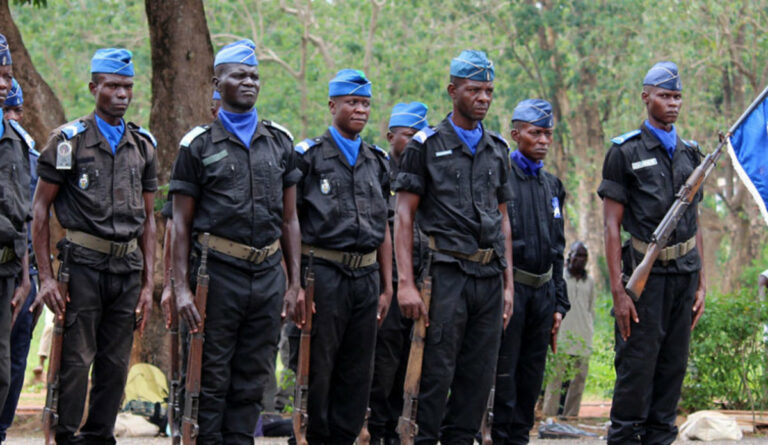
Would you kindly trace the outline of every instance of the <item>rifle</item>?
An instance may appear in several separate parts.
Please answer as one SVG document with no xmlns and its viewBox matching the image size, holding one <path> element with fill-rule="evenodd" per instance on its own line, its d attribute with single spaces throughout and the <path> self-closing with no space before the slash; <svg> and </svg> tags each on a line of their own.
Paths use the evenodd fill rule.
<svg viewBox="0 0 768 445">
<path fill-rule="evenodd" d="M 169 378 L 170 382 L 168 406 L 168 421 L 171 433 L 172 445 L 179 445 L 181 441 L 181 434 L 178 421 L 181 417 L 180 397 L 181 395 L 181 363 L 179 351 L 179 324 L 178 311 L 176 303 L 175 296 L 172 295 L 170 305 L 170 326 L 168 331 L 170 347 L 170 365 Z"/>
<path fill-rule="evenodd" d="M 494 368 L 494 382 L 491 388 L 482 420 L 480 432 L 481 434 L 481 445 L 493 445 L 492 433 L 492 429 L 494 413 L 493 411 L 495 396 L 495 377 L 496 371 Z"/>
<path fill-rule="evenodd" d="M 46 401 L 42 418 L 42 427 L 44 432 L 46 445 L 55 445 L 55 428 L 58 424 L 59 417 L 58 412 L 58 404 L 60 385 L 60 373 L 62 346 L 66 312 L 66 308 L 60 317 L 55 317 L 50 350 L 47 378 L 47 388 Z M 68 243 L 62 249 L 62 260 L 58 272 L 58 285 L 60 294 L 65 301 L 69 294 L 70 271 L 69 266 L 70 247 Z"/>
<path fill-rule="evenodd" d="M 677 193 L 675 201 L 653 233 L 648 248 L 642 261 L 633 272 L 626 285 L 626 292 L 634 301 L 638 301 L 644 289 L 653 265 L 675 229 L 680 219 L 698 191 L 709 176 L 720 156 L 727 140 L 731 135 L 743 122 L 746 118 L 768 95 L 768 86 L 761 93 L 730 128 L 725 135 L 720 132 L 720 141 L 713 153 L 708 154 L 705 158 L 689 177 Z"/>
<path fill-rule="evenodd" d="M 201 262 L 198 269 L 195 296 L 195 305 L 201 320 L 201 327 L 193 334 L 190 326 L 190 334 L 189 349 L 185 387 L 184 413 L 181 424 L 182 436 L 182 444 L 187 445 L 195 445 L 199 430 L 197 421 L 199 405 L 199 399 L 201 384 L 201 372 L 206 308 L 209 282 L 209 276 L 207 272 L 207 261 L 209 240 L 210 234 L 206 232 L 203 236 Z"/>
<path fill-rule="evenodd" d="M 398 421 L 397 430 L 402 445 L 413 445 L 415 437 L 418 433 L 418 425 L 416 420 L 418 403 L 418 399 L 426 334 L 426 317 L 423 316 L 414 322 L 411 342 L 404 385 L 404 401 L 402 413 Z M 430 305 L 432 289 L 432 280 L 429 272 L 431 261 L 430 253 L 425 271 L 420 294 L 428 314 Z"/>
<path fill-rule="evenodd" d="M 310 251 L 308 264 L 305 274 L 305 311 L 306 321 L 301 330 L 297 371 L 296 376 L 293 418 L 293 428 L 295 440 L 297 445 L 307 445 L 308 443 L 306 436 L 308 427 L 308 398 L 309 382 L 311 335 L 312 321 L 312 309 L 314 297 L 315 280 L 313 268 L 313 252 Z"/>
</svg>

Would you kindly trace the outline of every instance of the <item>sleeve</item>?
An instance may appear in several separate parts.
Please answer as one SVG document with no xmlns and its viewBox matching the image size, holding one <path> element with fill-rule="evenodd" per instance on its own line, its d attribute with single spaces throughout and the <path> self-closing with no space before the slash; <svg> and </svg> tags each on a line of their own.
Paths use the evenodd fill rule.
<svg viewBox="0 0 768 445">
<path fill-rule="evenodd" d="M 564 225 L 561 218 L 561 223 L 555 225 L 553 245 L 555 252 L 553 263 L 553 278 L 555 286 L 556 298 L 556 306 L 555 311 L 565 315 L 570 309 L 570 304 L 566 284 L 563 276 L 564 266 L 564 256 L 565 244 Z M 556 192 L 559 202 L 561 215 L 564 215 L 563 210 L 564 202 L 566 195 L 562 182 L 558 179 L 554 178 L 556 183 L 554 188 Z"/>
<path fill-rule="evenodd" d="M 173 165 L 169 189 L 169 194 L 177 193 L 189 196 L 196 199 L 199 198 L 201 189 L 200 185 L 202 173 L 202 164 L 199 158 L 193 154 L 193 148 L 197 145 L 193 142 L 189 147 L 181 146 L 176 160 Z"/>
<path fill-rule="evenodd" d="M 308 152 L 301 154 L 295 152 L 294 157 L 297 169 L 299 173 L 299 177 L 297 181 L 296 199 L 297 209 L 301 209 L 303 202 L 304 190 L 306 178 L 310 168 L 309 160 L 306 158 L 310 155 Z"/>
<path fill-rule="evenodd" d="M 38 177 L 43 179 L 47 182 L 60 185 L 64 183 L 66 179 L 66 173 L 71 170 L 56 170 L 56 156 L 57 146 L 61 139 L 56 133 L 52 133 L 41 153 L 37 163 L 37 173 Z M 72 158 L 74 163 L 75 156 L 73 152 Z"/>
<path fill-rule="evenodd" d="M 285 157 L 284 155 L 285 163 L 285 172 L 283 175 L 283 189 L 288 188 L 297 184 L 302 175 L 301 171 L 298 169 L 297 162 L 298 155 L 289 142 L 286 146 Z"/>
<path fill-rule="evenodd" d="M 169 195 L 167 200 L 164 204 L 161 211 L 162 216 L 167 219 L 172 219 L 173 215 L 172 214 L 172 195 Z"/>
<path fill-rule="evenodd" d="M 628 203 L 629 192 L 624 173 L 626 170 L 626 160 L 622 148 L 614 144 L 608 152 L 605 159 L 602 172 L 603 176 L 602 180 L 598 188 L 597 193 L 602 199 L 609 198 L 623 204 Z"/>
<path fill-rule="evenodd" d="M 500 179 L 500 186 L 497 192 L 497 198 L 499 203 L 504 203 L 510 201 L 514 196 L 510 181 L 510 175 L 511 161 L 505 148 L 502 152 L 504 161 L 502 163 Z"/>
<path fill-rule="evenodd" d="M 426 165 L 426 146 L 415 141 L 411 140 L 404 151 L 399 170 L 394 187 L 395 191 L 404 191 L 420 195 L 425 194 L 425 188 L 427 172 Z"/>
<path fill-rule="evenodd" d="M 142 177 L 142 191 L 146 193 L 149 192 L 155 192 L 158 190 L 157 167 L 157 153 L 155 148 L 148 143 L 144 143 L 146 150 L 146 156 L 147 160 Z"/>
<path fill-rule="evenodd" d="M 380 181 L 382 189 L 382 194 L 387 202 L 387 204 L 389 203 L 391 186 L 391 177 L 389 164 L 383 158 L 379 160 L 382 168 L 380 176 Z"/>
</svg>

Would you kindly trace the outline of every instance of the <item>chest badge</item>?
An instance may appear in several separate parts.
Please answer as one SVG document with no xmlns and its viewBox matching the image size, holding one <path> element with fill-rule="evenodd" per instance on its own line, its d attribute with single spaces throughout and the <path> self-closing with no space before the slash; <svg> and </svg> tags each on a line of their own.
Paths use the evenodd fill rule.
<svg viewBox="0 0 768 445">
<path fill-rule="evenodd" d="M 67 170 L 71 169 L 72 165 L 72 146 L 68 141 L 64 141 L 59 143 L 56 150 L 56 170 Z"/>
<path fill-rule="evenodd" d="M 552 206 L 553 210 L 553 218 L 558 219 L 559 219 L 563 216 L 561 216 L 560 205 L 558 197 L 553 197 L 551 201 Z"/>
<path fill-rule="evenodd" d="M 78 184 L 79 188 L 86 191 L 89 185 L 89 177 L 87 173 L 83 173 L 79 178 Z"/>
<path fill-rule="evenodd" d="M 322 194 L 327 195 L 329 194 L 331 190 L 331 186 L 330 181 L 326 178 L 322 178 L 320 184 L 320 190 Z"/>
</svg>

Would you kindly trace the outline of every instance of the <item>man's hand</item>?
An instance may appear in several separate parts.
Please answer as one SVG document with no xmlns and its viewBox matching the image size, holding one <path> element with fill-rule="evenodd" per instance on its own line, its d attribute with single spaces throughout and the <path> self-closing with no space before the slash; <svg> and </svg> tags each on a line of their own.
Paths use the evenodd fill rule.
<svg viewBox="0 0 768 445">
<path fill-rule="evenodd" d="M 514 285 L 504 289 L 503 294 L 503 329 L 506 329 L 512 317 L 514 308 Z"/>
<path fill-rule="evenodd" d="M 312 303 L 311 314 L 307 307 L 306 291 L 300 288 L 296 294 L 294 301 L 286 300 L 286 316 L 292 319 L 295 324 L 301 329 L 303 328 L 307 321 L 307 318 L 312 316 L 316 312 L 316 308 L 314 302 Z"/>
<path fill-rule="evenodd" d="M 614 312 L 615 318 L 622 338 L 625 342 L 630 337 L 631 333 L 631 322 L 639 323 L 639 320 L 634 303 L 622 286 L 621 288 L 612 290 L 613 298 Z"/>
<path fill-rule="evenodd" d="M 34 312 L 45 303 L 58 319 L 62 320 L 66 309 L 66 304 L 69 300 L 68 295 L 65 302 L 59 290 L 58 282 L 52 278 L 46 278 L 41 281 L 40 287 L 35 300 L 31 306 L 29 311 Z"/>
<path fill-rule="evenodd" d="M 16 320 L 24 305 L 25 300 L 29 293 L 31 286 L 28 275 L 27 276 L 26 280 L 22 280 L 20 285 L 15 290 L 11 301 L 12 315 L 11 326 L 14 325 Z"/>
<path fill-rule="evenodd" d="M 146 325 L 151 315 L 153 302 L 152 299 L 152 283 L 147 283 L 141 289 L 135 312 L 135 318 L 139 335 L 142 336 Z"/>
<path fill-rule="evenodd" d="M 558 312 L 553 313 L 553 323 L 551 331 L 551 339 L 550 343 L 552 351 L 555 355 L 557 352 L 557 341 L 559 329 L 564 315 Z"/>
<path fill-rule="evenodd" d="M 194 298 L 190 290 L 186 286 L 182 287 L 176 286 L 176 296 L 177 310 L 179 315 L 187 324 L 191 333 L 197 333 L 201 327 L 201 318 L 194 303 Z"/>
<path fill-rule="evenodd" d="M 379 297 L 378 307 L 377 312 L 377 326 L 380 327 L 384 321 L 388 312 L 391 302 L 393 290 L 389 289 L 381 293 Z"/>
<path fill-rule="evenodd" d="M 165 321 L 165 325 L 166 329 L 170 329 L 171 325 L 172 305 L 174 305 L 172 288 L 169 284 L 163 288 L 160 302 L 163 315 Z"/>
<path fill-rule="evenodd" d="M 425 325 L 429 327 L 429 319 L 425 304 L 422 300 L 418 290 L 414 284 L 406 285 L 401 285 L 398 290 L 397 299 L 403 316 L 410 319 L 417 320 L 424 316 L 425 318 Z"/>
<path fill-rule="evenodd" d="M 693 314 L 693 318 L 691 326 L 691 330 L 693 330 L 697 324 L 704 312 L 705 306 L 706 287 L 700 285 L 697 289 L 695 296 L 695 300 L 692 309 Z"/>
</svg>

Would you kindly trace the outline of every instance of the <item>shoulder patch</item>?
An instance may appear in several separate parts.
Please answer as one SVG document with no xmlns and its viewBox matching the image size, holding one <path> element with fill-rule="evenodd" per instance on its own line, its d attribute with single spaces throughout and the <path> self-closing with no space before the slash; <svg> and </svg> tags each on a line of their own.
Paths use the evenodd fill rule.
<svg viewBox="0 0 768 445">
<path fill-rule="evenodd" d="M 138 126 L 136 130 L 139 133 L 149 139 L 153 146 L 157 148 L 157 142 L 154 136 L 147 130 L 140 126 Z"/>
<path fill-rule="evenodd" d="M 185 147 L 189 147 L 193 140 L 208 130 L 208 126 L 196 126 L 191 130 L 183 136 L 180 142 L 180 146 Z"/>
<path fill-rule="evenodd" d="M 17 133 L 25 142 L 27 146 L 30 150 L 34 150 L 35 142 L 32 137 L 28 134 L 18 122 L 14 120 L 10 120 L 8 121 L 11 126 Z"/>
<path fill-rule="evenodd" d="M 378 146 L 374 144 L 371 145 L 371 146 L 374 150 L 374 152 L 378 153 L 378 154 L 386 159 L 389 159 L 389 155 L 385 150 Z"/>
<path fill-rule="evenodd" d="M 698 142 L 694 140 L 689 140 L 681 139 L 684 144 L 685 145 L 690 148 L 697 154 L 701 157 L 702 157 L 706 156 L 701 149 L 701 148 Z"/>
<path fill-rule="evenodd" d="M 299 143 L 295 146 L 295 151 L 301 154 L 302 154 L 306 153 L 309 149 L 315 146 L 319 143 L 319 139 L 305 139 L 305 140 Z"/>
<path fill-rule="evenodd" d="M 66 125 L 60 129 L 60 133 L 68 140 L 72 139 L 74 137 L 79 134 L 83 133 L 87 128 L 86 124 L 82 121 L 78 121 Z"/>
<path fill-rule="evenodd" d="M 289 130 L 283 126 L 275 122 L 267 120 L 263 120 L 264 124 L 268 126 L 276 129 L 286 134 L 292 142 L 294 138 Z"/>
<path fill-rule="evenodd" d="M 434 129 L 430 127 L 425 127 L 425 128 L 421 130 L 414 135 L 412 139 L 417 141 L 418 142 L 423 144 L 426 140 L 427 139 L 432 136 L 436 133 Z"/>
<path fill-rule="evenodd" d="M 489 131 L 489 134 L 496 139 L 502 142 L 509 151 L 510 147 L 510 146 L 506 139 L 498 133 L 493 131 Z"/>
<path fill-rule="evenodd" d="M 620 136 L 618 136 L 610 140 L 615 144 L 620 145 L 627 141 L 628 140 L 633 138 L 641 134 L 641 130 L 637 129 L 633 130 Z"/>
</svg>

